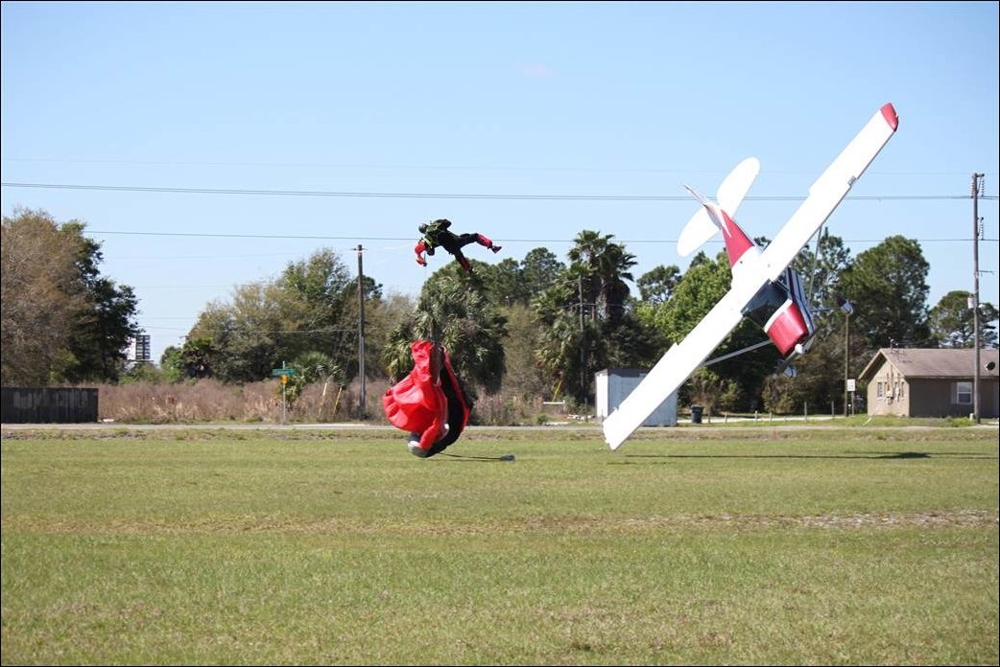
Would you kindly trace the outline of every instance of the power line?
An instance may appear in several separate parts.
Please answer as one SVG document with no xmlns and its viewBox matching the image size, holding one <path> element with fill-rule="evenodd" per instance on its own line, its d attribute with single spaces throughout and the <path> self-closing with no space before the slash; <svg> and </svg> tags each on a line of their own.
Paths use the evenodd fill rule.
<svg viewBox="0 0 1000 667">
<path fill-rule="evenodd" d="M 261 239 L 329 241 L 410 241 L 413 237 L 385 237 L 367 236 L 363 237 L 343 236 L 280 235 L 260 234 L 238 234 L 183 232 L 168 232 L 92 230 L 88 229 L 87 234 L 150 236 L 215 238 Z M 509 238 L 504 237 L 504 243 L 572 243 L 573 239 Z M 669 244 L 676 243 L 677 239 L 622 239 L 620 243 L 662 243 Z M 968 242 L 971 238 L 931 238 L 929 239 L 916 239 L 920 242 L 934 243 L 939 242 Z M 842 239 L 846 243 L 880 243 L 886 239 Z M 218 259 L 217 254 L 197 258 L 204 259 Z M 707 243 L 722 243 L 722 240 L 711 240 Z M 999 239 L 981 239 L 987 241 L 996 241 Z"/>
<path fill-rule="evenodd" d="M 616 195 L 477 193 L 420 193 L 307 190 L 233 189 L 209 188 L 181 188 L 154 186 L 129 186 L 2 182 L 1 187 L 71 190 L 162 193 L 169 194 L 205 194 L 235 196 L 282 196 L 305 197 L 406 199 L 520 200 L 607 201 L 690 201 L 690 195 Z M 936 201 L 969 199 L 969 195 L 863 195 L 846 197 L 847 199 L 861 201 Z M 801 201 L 806 198 L 802 196 L 747 196 L 746 201 Z M 980 200 L 996 200 L 998 196 L 981 196 Z"/>
<path fill-rule="evenodd" d="M 637 173 L 719 173 L 718 169 L 704 169 L 694 170 L 676 167 L 599 167 L 547 165 L 499 165 L 395 164 L 302 162 L 244 162 L 165 160 L 136 160 L 101 158 L 64 158 L 2 157 L 3 162 L 47 163 L 62 164 L 96 164 L 201 167 L 252 167 L 281 168 L 397 170 L 527 172 Z M 923 176 L 950 176 L 966 172 L 879 171 L 884 175 Z M 768 171 L 772 174 L 802 174 L 811 172 L 789 171 Z"/>
</svg>

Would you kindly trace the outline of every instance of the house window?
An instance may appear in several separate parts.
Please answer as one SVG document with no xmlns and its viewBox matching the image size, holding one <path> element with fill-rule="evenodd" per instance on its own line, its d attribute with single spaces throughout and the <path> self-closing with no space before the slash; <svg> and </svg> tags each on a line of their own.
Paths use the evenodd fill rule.
<svg viewBox="0 0 1000 667">
<path fill-rule="evenodd" d="M 970 382 L 960 381 L 953 384 L 954 390 L 955 403 L 962 405 L 972 405 L 972 383 Z"/>
<path fill-rule="evenodd" d="M 901 381 L 898 385 L 897 398 L 901 400 L 905 397 L 905 391 L 906 383 Z"/>
<path fill-rule="evenodd" d="M 882 382 L 877 382 L 877 398 L 880 399 L 884 398 L 884 386 Z"/>
</svg>

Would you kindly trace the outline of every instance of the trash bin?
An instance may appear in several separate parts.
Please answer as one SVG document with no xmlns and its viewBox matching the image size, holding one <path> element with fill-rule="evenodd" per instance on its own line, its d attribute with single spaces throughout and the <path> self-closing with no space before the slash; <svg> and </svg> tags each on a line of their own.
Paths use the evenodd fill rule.
<svg viewBox="0 0 1000 667">
<path fill-rule="evenodd" d="M 703 406 L 697 405 L 691 405 L 691 423 L 698 424 L 702 423 Z"/>
</svg>

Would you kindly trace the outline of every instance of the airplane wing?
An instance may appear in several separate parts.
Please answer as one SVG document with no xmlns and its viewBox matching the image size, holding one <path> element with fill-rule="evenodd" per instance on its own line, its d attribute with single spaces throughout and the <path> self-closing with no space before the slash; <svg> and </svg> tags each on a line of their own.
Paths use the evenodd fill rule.
<svg viewBox="0 0 1000 667">
<path fill-rule="evenodd" d="M 767 280 L 775 280 L 795 258 L 839 205 L 855 182 L 864 172 L 894 134 L 898 126 L 898 117 L 892 103 L 887 103 L 878 110 L 860 132 L 810 188 L 808 196 L 769 245 L 762 252 L 761 258 Z"/>
<path fill-rule="evenodd" d="M 742 316 L 742 309 L 768 280 L 776 280 L 829 217 L 898 128 L 898 117 L 891 102 L 881 107 L 858 134 L 810 188 L 808 197 L 758 258 L 752 270 L 747 270 L 724 297 L 681 342 L 671 347 L 614 412 L 603 421 L 604 438 L 612 450 L 616 449 L 632 434 L 665 399 L 679 387 L 738 324 Z"/>
<path fill-rule="evenodd" d="M 722 342 L 739 323 L 742 317 L 741 309 L 757 290 L 750 291 L 746 296 L 746 290 L 731 289 L 682 341 L 672 346 L 620 405 L 603 422 L 604 438 L 612 450 L 617 449 L 698 367 Z"/>
</svg>

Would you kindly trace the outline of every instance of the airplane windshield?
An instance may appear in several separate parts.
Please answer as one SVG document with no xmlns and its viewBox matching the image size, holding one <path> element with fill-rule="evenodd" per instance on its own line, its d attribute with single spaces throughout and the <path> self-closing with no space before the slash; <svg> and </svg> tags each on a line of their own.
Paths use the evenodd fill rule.
<svg viewBox="0 0 1000 667">
<path fill-rule="evenodd" d="M 743 315 L 763 328 L 765 328 L 770 319 L 789 298 L 788 289 L 779 283 L 769 281 L 756 294 L 742 311 Z"/>
</svg>

